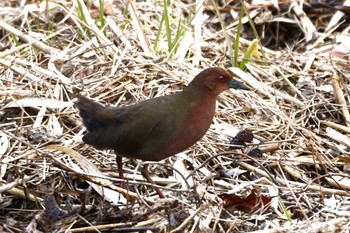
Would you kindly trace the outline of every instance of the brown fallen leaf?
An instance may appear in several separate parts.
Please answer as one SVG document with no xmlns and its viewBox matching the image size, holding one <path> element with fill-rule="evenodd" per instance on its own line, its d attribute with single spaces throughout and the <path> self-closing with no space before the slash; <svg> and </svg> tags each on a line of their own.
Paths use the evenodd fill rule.
<svg viewBox="0 0 350 233">
<path fill-rule="evenodd" d="M 241 197 L 237 195 L 234 193 L 224 193 L 218 196 L 224 201 L 224 208 L 228 210 L 228 211 L 232 211 L 235 209 L 247 212 L 254 212 L 265 207 L 266 206 L 270 204 L 272 198 L 262 195 L 260 190 L 256 188 L 254 188 L 249 195 L 245 197 Z"/>
</svg>

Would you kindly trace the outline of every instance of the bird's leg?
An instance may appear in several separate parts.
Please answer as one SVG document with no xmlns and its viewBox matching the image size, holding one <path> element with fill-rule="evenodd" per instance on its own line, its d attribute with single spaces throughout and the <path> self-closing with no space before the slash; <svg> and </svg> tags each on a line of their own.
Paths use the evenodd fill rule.
<svg viewBox="0 0 350 233">
<path fill-rule="evenodd" d="M 116 151 L 115 150 L 116 154 L 116 161 L 118 169 L 119 177 L 120 179 L 124 179 L 124 174 L 123 170 L 122 157 L 118 155 Z M 122 188 L 126 188 L 125 185 L 125 183 L 123 182 L 121 182 L 120 185 Z"/>
<path fill-rule="evenodd" d="M 149 183 L 154 184 L 156 183 L 152 180 L 152 179 L 149 174 L 149 169 L 148 171 L 149 164 L 145 164 L 145 166 L 144 164 L 141 170 L 142 175 L 144 176 Z M 155 187 L 154 188 L 154 189 L 159 196 L 161 198 L 165 198 L 164 194 L 161 192 L 159 188 Z"/>
<path fill-rule="evenodd" d="M 122 161 L 122 157 L 118 155 L 116 157 L 117 168 L 118 167 L 119 178 L 122 179 L 124 178 L 124 174 L 122 166 L 123 166 Z"/>
</svg>

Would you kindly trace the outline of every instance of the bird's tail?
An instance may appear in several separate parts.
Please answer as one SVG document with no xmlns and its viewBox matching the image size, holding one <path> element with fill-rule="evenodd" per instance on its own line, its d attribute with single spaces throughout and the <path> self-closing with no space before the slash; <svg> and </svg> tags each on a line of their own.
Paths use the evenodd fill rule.
<svg viewBox="0 0 350 233">
<path fill-rule="evenodd" d="M 80 94 L 77 94 L 77 100 L 74 105 L 76 107 L 79 109 L 79 114 L 82 119 L 84 125 L 87 129 L 88 131 L 92 132 L 99 128 L 103 127 L 105 125 L 104 120 L 103 112 L 106 110 L 106 107 L 84 96 Z"/>
</svg>

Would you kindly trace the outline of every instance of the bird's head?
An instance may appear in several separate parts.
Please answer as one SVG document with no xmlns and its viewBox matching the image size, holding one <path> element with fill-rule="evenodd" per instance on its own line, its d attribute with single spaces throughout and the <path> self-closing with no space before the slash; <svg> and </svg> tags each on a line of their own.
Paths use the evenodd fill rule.
<svg viewBox="0 0 350 233">
<path fill-rule="evenodd" d="M 190 84 L 189 86 L 193 86 L 197 88 L 204 89 L 208 90 L 209 91 L 216 95 L 220 94 L 222 92 L 231 88 L 237 89 L 250 90 L 245 84 L 234 79 L 230 73 L 224 69 L 216 67 L 214 68 L 210 68 L 206 69 L 197 75 Z"/>
</svg>

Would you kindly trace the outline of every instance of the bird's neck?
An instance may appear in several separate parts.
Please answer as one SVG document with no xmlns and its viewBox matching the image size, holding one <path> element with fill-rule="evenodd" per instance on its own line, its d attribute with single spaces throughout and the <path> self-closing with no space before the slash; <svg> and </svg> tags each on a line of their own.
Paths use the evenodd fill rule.
<svg viewBox="0 0 350 233">
<path fill-rule="evenodd" d="M 215 102 L 217 97 L 218 96 L 214 93 L 208 88 L 204 86 L 191 86 L 191 84 L 185 88 L 182 92 L 183 96 L 190 102 L 194 101 L 203 102 Z"/>
<path fill-rule="evenodd" d="M 217 95 L 213 94 L 209 89 L 189 88 L 188 86 L 182 93 L 182 98 L 184 98 L 184 102 L 188 104 L 188 109 L 192 110 L 188 113 L 196 118 L 196 117 L 203 118 L 207 118 L 207 120 L 211 122 L 212 118 L 215 114 L 215 110 Z"/>
</svg>

